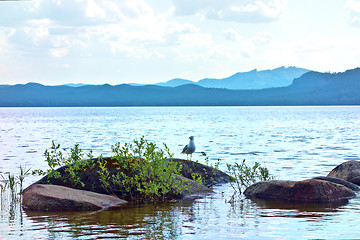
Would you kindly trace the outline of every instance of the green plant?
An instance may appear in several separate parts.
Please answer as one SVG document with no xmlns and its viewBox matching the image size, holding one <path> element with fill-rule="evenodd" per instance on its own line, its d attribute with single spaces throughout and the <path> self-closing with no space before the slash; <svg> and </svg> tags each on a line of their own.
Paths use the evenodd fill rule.
<svg viewBox="0 0 360 240">
<path fill-rule="evenodd" d="M 185 181 L 177 178 L 183 167 L 177 163 L 170 160 L 173 156 L 165 143 L 163 149 L 157 147 L 155 143 L 146 140 L 143 135 L 139 140 L 135 140 L 131 143 L 117 143 L 111 147 L 114 155 L 111 159 L 100 157 L 93 159 L 91 150 L 86 156 L 77 143 L 74 148 L 70 148 L 70 154 L 66 154 L 66 150 L 60 148 L 60 144 L 56 144 L 52 140 L 52 145 L 50 149 L 45 151 L 46 162 L 48 163 L 49 169 L 45 171 L 41 170 L 35 170 L 32 174 L 47 175 L 49 184 L 51 179 L 62 178 L 61 174 L 58 168 L 63 166 L 64 171 L 69 174 L 69 177 L 63 177 L 63 181 L 69 179 L 74 187 L 84 187 L 80 172 L 90 170 L 97 174 L 101 187 L 108 192 L 113 194 L 117 194 L 129 200 L 155 202 L 162 201 L 175 194 L 181 193 L 190 185 Z M 96 188 L 95 184 L 87 186 L 92 189 Z M 196 178 L 200 181 L 202 179 Z"/>
<path fill-rule="evenodd" d="M 245 158 L 241 163 L 227 164 L 228 171 L 230 172 L 231 178 L 231 184 L 233 188 L 236 192 L 242 193 L 243 189 L 253 184 L 258 181 L 268 181 L 274 179 L 272 178 L 274 177 L 270 176 L 269 171 L 266 167 L 262 167 L 259 162 L 255 162 L 253 166 L 248 166 L 246 163 Z"/>
<path fill-rule="evenodd" d="M 174 162 L 168 160 L 168 156 L 173 157 L 165 143 L 164 146 L 164 150 L 157 147 L 155 143 L 147 141 L 143 136 L 138 140 L 134 140 L 134 144 L 130 144 L 126 143 L 122 145 L 118 143 L 111 147 L 114 154 L 113 158 L 117 171 L 111 178 L 114 185 L 118 186 L 118 190 L 128 195 L 129 198 L 135 200 L 155 202 L 164 200 L 172 194 L 177 194 L 182 185 L 181 181 L 176 181 L 176 176 L 181 172 L 181 166 Z"/>
<path fill-rule="evenodd" d="M 2 196 L 6 189 L 8 185 L 7 181 L 6 181 L 4 176 L 1 174 L 0 175 L 0 176 L 2 180 L 0 184 L 0 190 L 1 196 Z"/>
<path fill-rule="evenodd" d="M 56 144 L 52 140 L 52 145 L 50 149 L 44 152 L 49 169 L 45 171 L 41 170 L 34 170 L 33 174 L 43 175 L 47 175 L 48 179 L 53 178 L 60 178 L 62 174 L 56 169 L 66 165 L 65 172 L 69 173 L 70 177 L 71 184 L 74 186 L 80 186 L 84 187 L 84 183 L 82 182 L 78 172 L 83 171 L 93 166 L 92 159 L 93 158 L 91 149 L 86 155 L 79 147 L 79 144 L 75 144 L 74 148 L 70 148 L 70 152 L 68 155 L 66 149 L 60 149 L 60 144 Z"/>
<path fill-rule="evenodd" d="M 5 186 L 4 188 L 8 187 L 9 188 L 11 193 L 12 199 L 15 199 L 16 197 L 16 190 L 18 182 L 17 183 L 16 178 L 13 174 L 9 173 L 8 173 L 7 177 L 4 177 L 2 174 L 1 176 L 5 182 Z"/>
<path fill-rule="evenodd" d="M 16 177 L 18 180 L 18 182 L 20 186 L 20 196 L 23 192 L 23 183 L 26 176 L 29 175 L 30 169 L 27 169 L 23 168 L 20 164 L 20 172 L 18 176 Z"/>
</svg>

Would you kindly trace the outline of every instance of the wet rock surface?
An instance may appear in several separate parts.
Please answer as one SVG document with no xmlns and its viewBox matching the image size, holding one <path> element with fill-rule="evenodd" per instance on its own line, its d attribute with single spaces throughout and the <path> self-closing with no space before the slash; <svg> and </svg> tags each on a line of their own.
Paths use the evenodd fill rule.
<svg viewBox="0 0 360 240">
<path fill-rule="evenodd" d="M 186 182 L 187 189 L 180 193 L 176 193 L 178 188 L 175 183 L 173 188 L 174 190 L 168 197 L 169 200 L 174 199 L 178 200 L 182 198 L 187 198 L 191 197 L 194 198 L 199 195 L 212 192 L 208 187 L 218 183 L 225 183 L 229 181 L 230 177 L 226 174 L 220 171 L 196 162 L 179 159 L 174 159 L 172 160 L 183 166 L 182 168 L 181 175 L 176 177 L 176 182 Z M 94 159 L 95 167 L 79 171 L 76 173 L 83 184 L 74 184 L 71 180 L 71 176 L 67 170 L 67 166 L 61 167 L 57 169 L 61 177 L 57 178 L 45 176 L 34 184 L 47 184 L 56 185 L 103 194 L 111 194 L 115 195 L 121 199 L 132 201 L 135 199 L 128 199 L 128 193 L 121 189 L 111 181 L 107 182 L 110 184 L 106 189 L 99 179 L 100 179 L 99 169 L 96 165 L 97 159 Z M 113 160 L 109 157 L 103 158 L 107 163 L 106 166 L 110 174 L 116 174 L 117 170 Z M 192 173 L 197 173 L 201 175 L 203 180 L 203 184 L 199 184 L 192 180 Z"/>
<path fill-rule="evenodd" d="M 332 182 L 335 183 L 340 184 L 354 191 L 359 191 L 360 189 L 360 187 L 357 185 L 351 182 L 349 182 L 345 180 L 337 178 L 331 177 L 320 176 L 318 177 L 313 178 L 316 179 Z"/>
<path fill-rule="evenodd" d="M 75 189 L 57 185 L 43 184 L 33 184 L 24 191 L 23 196 L 23 205 L 25 209 L 39 211 L 87 211 L 106 210 L 111 208 L 120 207 L 120 206 L 128 203 L 128 202 L 113 196 Z"/>
<path fill-rule="evenodd" d="M 348 161 L 341 164 L 334 168 L 327 176 L 328 177 L 338 178 L 341 179 L 351 182 L 355 184 L 360 185 L 360 161 L 351 160 L 353 161 Z"/>
<path fill-rule="evenodd" d="M 218 170 L 206 165 L 192 161 L 191 161 L 175 158 L 171 160 L 182 165 L 181 175 L 187 178 L 192 179 L 192 174 L 197 174 L 201 175 L 202 179 L 204 180 L 203 184 L 208 187 L 218 184 L 225 183 L 229 183 L 230 181 L 230 176 L 222 171 Z"/>
<path fill-rule="evenodd" d="M 259 182 L 252 185 L 245 190 L 244 194 L 249 198 L 253 198 L 267 200 L 276 200 L 296 202 L 309 202 L 318 203 L 325 202 L 338 201 L 355 197 L 355 192 L 348 188 L 343 185 L 327 181 L 316 179 L 308 179 L 310 180 L 298 181 L 286 181 L 274 180 L 266 182 Z"/>
</svg>

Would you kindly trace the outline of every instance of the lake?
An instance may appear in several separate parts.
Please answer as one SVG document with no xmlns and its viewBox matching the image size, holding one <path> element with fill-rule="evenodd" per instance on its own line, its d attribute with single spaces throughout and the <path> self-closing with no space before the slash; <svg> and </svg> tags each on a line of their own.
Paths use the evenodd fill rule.
<svg viewBox="0 0 360 240">
<path fill-rule="evenodd" d="M 43 152 L 50 148 L 52 139 L 64 148 L 73 147 L 77 142 L 83 150 L 93 149 L 95 157 L 101 154 L 107 156 L 111 155 L 111 146 L 117 142 L 126 143 L 143 136 L 161 146 L 165 142 L 175 157 L 187 158 L 180 154 L 190 135 L 195 136 L 196 151 L 193 155 L 193 160 L 205 162 L 201 152 L 205 152 L 213 163 L 220 159 L 220 169 L 226 171 L 226 164 L 245 160 L 250 163 L 259 162 L 269 168 L 271 174 L 282 180 L 301 180 L 327 174 L 337 165 L 348 160 L 360 160 L 360 106 L 317 106 L 315 107 L 184 107 L 112 108 L 0 108 L 0 173 L 5 174 L 9 173 L 18 174 L 20 165 L 33 169 L 47 169 Z M 0 239 L 119 239 L 240 239 L 355 239 L 360 237 L 360 198 L 356 197 L 343 205 L 273 205 L 262 202 L 255 202 L 238 195 L 235 202 L 228 203 L 234 192 L 229 184 L 214 187 L 215 193 L 194 201 L 168 204 L 148 205 L 113 211 L 82 213 L 50 213 L 25 211 L 18 205 L 9 205 L 4 199 L 0 206 Z M 28 176 L 25 182 L 25 187 L 40 178 L 36 176 Z"/>
</svg>

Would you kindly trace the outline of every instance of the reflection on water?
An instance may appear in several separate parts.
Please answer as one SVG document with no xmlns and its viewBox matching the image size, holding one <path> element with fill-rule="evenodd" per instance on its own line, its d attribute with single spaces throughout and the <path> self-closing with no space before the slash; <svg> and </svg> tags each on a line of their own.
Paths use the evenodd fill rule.
<svg viewBox="0 0 360 240">
<path fill-rule="evenodd" d="M 50 238 L 54 237 L 59 238 L 63 237 L 82 238 L 89 238 L 96 236 L 99 238 L 122 237 L 128 237 L 154 239 L 173 239 L 180 235 L 181 231 L 181 222 L 177 213 L 179 210 L 177 206 L 167 205 L 160 205 L 158 206 L 150 205 L 111 211 L 103 211 L 87 213 L 75 213 L 71 212 L 51 213 L 53 214 L 26 211 L 26 215 L 37 225 L 42 226 L 37 230 L 43 230 L 48 232 Z"/>
<path fill-rule="evenodd" d="M 294 204 L 274 202 L 253 201 L 237 196 L 234 201 L 229 201 L 233 195 L 233 191 L 230 185 L 226 184 L 215 188 L 215 192 L 201 199 L 163 204 L 134 206 L 127 208 L 110 211 L 83 212 L 57 212 L 53 213 L 22 210 L 19 203 L 2 205 L 0 219 L 1 224 L 0 233 L 0 239 L 96 239 L 117 239 L 121 238 L 130 239 L 237 239 L 267 239 L 290 238 L 294 236 L 307 239 L 332 238 L 339 236 L 344 236 L 355 239 L 360 233 L 358 229 L 360 209 L 360 198 L 351 199 L 350 203 L 324 204 Z M 338 235 L 340 230 L 342 235 Z"/>
<path fill-rule="evenodd" d="M 197 151 L 192 158 L 203 161 L 200 151 L 205 151 L 211 160 L 221 159 L 220 169 L 226 170 L 226 163 L 231 163 L 245 159 L 250 163 L 256 161 L 266 165 L 278 179 L 293 180 L 300 180 L 326 174 L 335 166 L 347 160 L 359 160 L 360 144 L 360 107 L 250 107 L 208 108 L 0 108 L 0 173 L 18 173 L 20 163 L 23 167 L 35 169 L 46 169 L 43 153 L 51 144 L 53 139 L 64 147 L 70 147 L 77 143 L 84 149 L 93 149 L 96 154 L 110 155 L 111 145 L 119 141 L 128 142 L 143 135 L 160 145 L 165 142 L 176 157 L 184 157 L 179 154 L 189 135 L 196 136 Z M 253 201 L 238 196 L 234 201 L 230 201 L 233 191 L 230 185 L 216 186 L 215 193 L 194 201 L 155 205 L 135 206 L 131 208 L 111 211 L 84 213 L 41 213 L 22 210 L 18 202 L 11 203 L 11 198 L 1 198 L 0 209 L 0 239 L 99 239 L 103 238 L 116 239 L 120 238 L 131 239 L 263 239 L 356 239 L 360 234 L 360 197 L 350 199 L 348 203 L 324 205 L 302 205 L 271 202 Z M 33 176 L 26 179 L 25 186 L 39 178 Z"/>
</svg>

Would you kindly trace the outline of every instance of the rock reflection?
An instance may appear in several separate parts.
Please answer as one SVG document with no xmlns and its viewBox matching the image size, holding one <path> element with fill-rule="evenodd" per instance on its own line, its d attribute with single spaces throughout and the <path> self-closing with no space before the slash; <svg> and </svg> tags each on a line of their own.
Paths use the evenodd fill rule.
<svg viewBox="0 0 360 240">
<path fill-rule="evenodd" d="M 254 199 L 256 200 L 252 200 L 256 205 L 264 210 L 260 215 L 262 217 L 280 217 L 303 218 L 316 218 L 329 216 L 339 211 L 339 207 L 346 205 L 349 201 L 345 199 L 340 201 L 324 203 L 302 203 L 296 202 L 274 201 L 266 201 L 258 199 Z"/>
<path fill-rule="evenodd" d="M 181 205 L 177 204 L 166 204 L 137 206 L 109 211 L 100 211 L 88 213 L 68 212 L 58 212 L 56 213 L 25 211 L 26 216 L 30 219 L 43 230 L 47 230 L 49 239 L 65 237 L 77 238 L 83 236 L 101 238 L 118 237 L 125 238 L 129 237 L 143 239 L 173 239 L 182 234 L 182 216 L 179 212 L 184 204 L 192 204 L 190 203 L 182 203 Z"/>
</svg>

